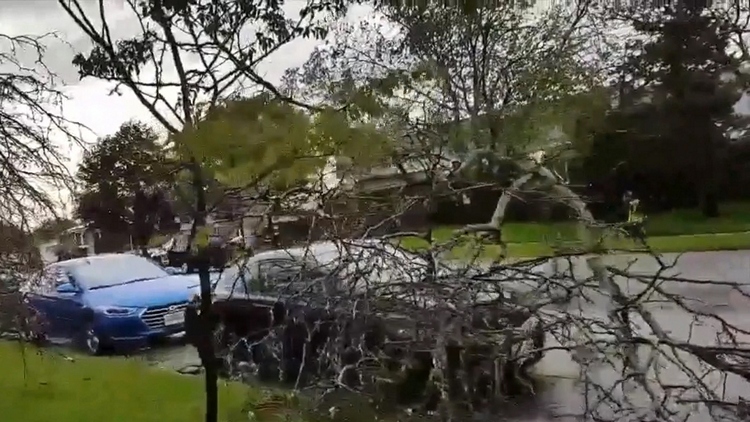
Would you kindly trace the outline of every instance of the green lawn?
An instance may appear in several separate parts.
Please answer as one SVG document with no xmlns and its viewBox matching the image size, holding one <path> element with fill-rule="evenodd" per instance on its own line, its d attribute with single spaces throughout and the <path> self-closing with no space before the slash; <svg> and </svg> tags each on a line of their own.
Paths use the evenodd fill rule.
<svg viewBox="0 0 750 422">
<path fill-rule="evenodd" d="M 18 342 L 0 341 L 0 360 L 5 368 L 0 379 L 0 421 L 20 422 L 198 422 L 204 419 L 204 402 L 203 377 L 184 375 L 150 366 L 139 358 L 74 356 L 74 361 L 70 361 L 54 350 L 41 350 Z M 301 396 L 293 397 L 281 390 L 220 381 L 218 421 L 223 422 L 324 422 L 369 422 L 386 419 L 377 416 L 373 408 L 360 396 L 341 391 L 316 404 L 317 411 Z M 332 420 L 329 414 L 329 410 L 334 405 L 338 411 Z"/>
<path fill-rule="evenodd" d="M 648 244 L 651 249 L 657 252 L 677 252 L 750 249 L 750 233 L 731 233 L 729 234 L 704 234 L 685 236 L 664 236 L 648 238 Z M 534 242 L 508 244 L 508 256 L 512 258 L 522 258 L 546 256 L 552 256 L 555 252 L 554 248 L 548 243 Z M 642 252 L 646 249 L 630 241 L 609 241 L 604 243 L 608 249 L 618 252 Z M 484 259 L 492 259 L 500 256 L 500 246 L 490 245 L 481 247 L 479 258 Z M 462 246 L 453 251 L 453 255 L 458 258 L 474 257 L 477 248 L 470 246 Z M 567 252 L 575 252 L 582 251 L 582 244 L 578 242 L 564 242 L 559 250 Z"/>
<path fill-rule="evenodd" d="M 8 421 L 29 422 L 187 422 L 203 420 L 204 404 L 202 377 L 191 377 L 153 368 L 136 359 L 76 357 L 74 362 L 68 361 L 55 352 L 48 351 L 38 354 L 37 349 L 14 342 L 0 342 L 0 360 L 5 368 L 0 381 L 0 419 Z M 222 386 L 220 393 L 220 422 L 247 421 L 247 412 L 242 411 L 246 404 L 258 399 L 260 393 L 241 385 Z M 24 375 L 24 359 L 27 370 Z"/>
<path fill-rule="evenodd" d="M 699 210 L 680 210 L 657 215 L 649 215 L 645 224 L 649 246 L 659 252 L 675 252 L 717 250 L 733 250 L 750 248 L 750 203 L 731 203 L 721 205 L 722 216 L 718 218 L 708 219 L 701 216 Z M 541 223 L 527 223 L 509 222 L 503 225 L 503 239 L 508 245 L 508 253 L 510 257 L 527 257 L 549 255 L 553 253 L 552 244 L 561 244 L 565 250 L 581 250 L 581 245 L 576 236 L 577 223 L 573 222 Z M 604 244 L 609 248 L 629 251 L 643 248 L 628 241 L 608 239 Z M 456 227 L 439 227 L 433 231 L 434 238 L 439 242 L 450 238 Z M 416 250 L 427 246 L 422 239 L 412 238 L 401 239 L 401 245 L 408 249 Z M 489 259 L 499 255 L 500 249 L 497 245 L 482 246 L 481 257 Z M 462 241 L 463 245 L 454 250 L 454 254 L 458 256 L 473 255 L 474 248 Z"/>
<path fill-rule="evenodd" d="M 724 203 L 720 206 L 721 216 L 717 218 L 707 219 L 701 215 L 700 210 L 677 210 L 667 213 L 647 216 L 646 231 L 652 236 L 669 236 L 714 233 L 733 233 L 750 231 L 750 202 Z"/>
</svg>

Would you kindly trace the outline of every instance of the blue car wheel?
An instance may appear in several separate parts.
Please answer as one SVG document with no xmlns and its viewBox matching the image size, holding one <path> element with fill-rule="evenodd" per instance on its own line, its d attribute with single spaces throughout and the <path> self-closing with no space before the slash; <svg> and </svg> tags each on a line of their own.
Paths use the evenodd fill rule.
<svg viewBox="0 0 750 422">
<path fill-rule="evenodd" d="M 93 356 L 100 355 L 105 351 L 106 347 L 100 336 L 95 331 L 92 324 L 89 323 L 84 326 L 78 336 L 78 344 L 81 349 L 88 354 Z"/>
<path fill-rule="evenodd" d="M 97 355 L 101 354 L 102 348 L 101 340 L 96 334 L 92 328 L 87 328 L 84 337 L 85 345 L 87 353 L 93 355 Z"/>
</svg>

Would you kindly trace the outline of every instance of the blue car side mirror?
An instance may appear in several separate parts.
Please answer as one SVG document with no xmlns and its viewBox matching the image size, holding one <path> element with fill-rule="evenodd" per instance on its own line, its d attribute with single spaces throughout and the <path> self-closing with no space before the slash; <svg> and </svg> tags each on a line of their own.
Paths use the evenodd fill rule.
<svg viewBox="0 0 750 422">
<path fill-rule="evenodd" d="M 64 283 L 57 286 L 56 291 L 59 293 L 73 294 L 79 292 L 79 290 L 76 286 L 71 283 Z"/>
</svg>

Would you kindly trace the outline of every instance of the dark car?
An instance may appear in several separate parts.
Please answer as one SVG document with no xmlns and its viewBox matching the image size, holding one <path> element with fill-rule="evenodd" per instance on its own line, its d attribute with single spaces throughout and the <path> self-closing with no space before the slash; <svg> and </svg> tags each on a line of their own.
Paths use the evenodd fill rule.
<svg viewBox="0 0 750 422">
<path fill-rule="evenodd" d="M 199 264 L 197 256 L 189 248 L 189 233 L 179 233 L 172 238 L 159 248 L 150 251 L 151 258 L 160 261 L 163 266 L 167 267 L 180 268 L 183 273 L 189 274 L 197 271 Z M 219 236 L 210 236 L 207 252 L 210 267 L 217 269 L 221 269 L 225 267 L 230 260 L 234 252 L 234 247 L 226 242 Z"/>
<path fill-rule="evenodd" d="M 405 361 L 419 361 L 419 375 L 432 366 L 436 338 L 442 327 L 440 314 L 435 311 L 439 306 L 454 319 L 463 321 L 477 330 L 471 342 L 503 342 L 509 354 L 514 354 L 514 371 L 522 367 L 524 371 L 541 359 L 541 352 L 521 357 L 520 350 L 541 349 L 545 337 L 527 310 L 512 303 L 511 295 L 498 289 L 487 289 L 488 280 L 476 281 L 481 270 L 474 268 L 461 270 L 441 263 L 431 272 L 425 259 L 398 249 L 387 243 L 369 240 L 352 242 L 318 242 L 307 247 L 263 252 L 226 269 L 218 280 L 213 293 L 213 312 L 218 321 L 215 337 L 217 348 L 227 364 L 225 369 L 231 371 L 238 358 L 249 362 L 258 373 L 293 381 L 299 381 L 301 368 L 318 375 L 347 368 L 358 372 L 356 362 L 366 354 L 387 356 L 396 362 L 395 366 L 410 366 Z M 460 310 L 469 309 L 471 316 L 459 315 Z M 341 373 L 328 374 L 333 377 L 348 378 Z M 362 380 L 360 373 L 349 378 Z M 523 332 L 527 336 L 522 339 L 515 338 Z"/>
</svg>

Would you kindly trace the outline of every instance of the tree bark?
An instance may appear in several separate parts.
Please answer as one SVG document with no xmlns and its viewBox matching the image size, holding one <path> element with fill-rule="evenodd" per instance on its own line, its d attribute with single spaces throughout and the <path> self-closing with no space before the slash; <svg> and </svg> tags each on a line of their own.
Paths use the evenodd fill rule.
<svg viewBox="0 0 750 422">
<path fill-rule="evenodd" d="M 701 209 L 704 216 L 708 218 L 714 218 L 719 216 L 718 196 L 716 178 L 716 145 L 712 138 L 704 142 L 707 144 L 703 155 L 704 163 L 704 170 L 702 182 Z"/>
<path fill-rule="evenodd" d="M 704 217 L 711 218 L 719 217 L 717 173 L 716 163 L 717 155 L 717 147 L 715 130 L 713 130 L 714 125 L 710 120 L 703 126 L 707 129 L 699 141 L 703 147 L 703 154 L 701 154 L 702 166 L 702 174 L 700 178 L 700 182 L 701 196 L 700 201 L 701 211 Z"/>
<path fill-rule="evenodd" d="M 200 328 L 196 334 L 196 345 L 204 370 L 205 405 L 206 405 L 205 422 L 218 422 L 218 375 L 219 370 L 215 355 L 213 339 L 213 329 L 215 321 L 212 311 L 211 286 L 209 267 L 209 261 L 206 248 L 193 252 L 198 254 L 198 270 L 201 294 L 200 301 L 200 315 L 201 321 Z M 196 229 L 204 226 L 206 221 L 206 205 L 205 188 L 200 164 L 193 160 L 192 164 L 193 186 L 196 196 L 196 208 L 194 216 L 192 239 L 194 239 Z"/>
</svg>

